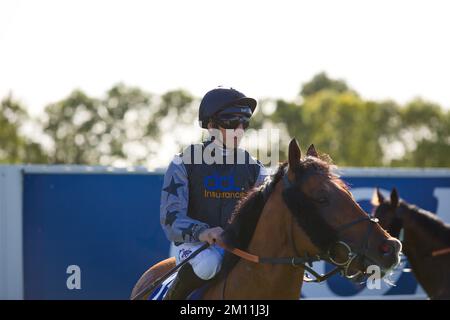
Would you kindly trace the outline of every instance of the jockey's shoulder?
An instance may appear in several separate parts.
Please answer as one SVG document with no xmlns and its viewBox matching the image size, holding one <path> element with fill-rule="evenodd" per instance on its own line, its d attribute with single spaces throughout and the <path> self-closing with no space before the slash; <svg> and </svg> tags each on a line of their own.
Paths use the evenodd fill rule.
<svg viewBox="0 0 450 320">
<path fill-rule="evenodd" d="M 172 159 L 170 163 L 170 166 L 177 167 L 182 167 L 184 163 L 183 162 L 183 153 L 181 152 L 176 154 L 175 154 Z"/>
<path fill-rule="evenodd" d="M 197 150 L 202 150 L 203 144 L 201 143 L 194 143 L 196 144 L 191 144 L 186 147 L 180 152 L 174 155 L 174 156 L 172 160 L 175 164 L 179 164 L 179 165 L 185 162 L 186 158 L 192 156 L 194 151 Z"/>
<path fill-rule="evenodd" d="M 190 162 L 191 156 L 193 155 L 193 151 L 197 149 L 197 150 L 202 148 L 203 144 L 201 143 L 196 143 L 187 146 L 180 152 L 175 154 L 172 159 L 170 163 L 171 166 L 179 167 L 183 167 L 185 164 L 189 164 Z"/>
</svg>

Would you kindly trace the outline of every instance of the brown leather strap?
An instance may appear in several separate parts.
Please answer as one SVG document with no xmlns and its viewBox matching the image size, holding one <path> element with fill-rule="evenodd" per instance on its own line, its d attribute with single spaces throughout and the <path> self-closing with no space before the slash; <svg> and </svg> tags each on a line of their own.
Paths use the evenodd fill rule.
<svg viewBox="0 0 450 320">
<path fill-rule="evenodd" d="M 224 249 L 232 253 L 241 258 L 251 262 L 258 263 L 260 262 L 260 257 L 249 253 L 244 251 L 240 249 L 235 248 L 231 248 L 223 246 L 223 250 Z"/>
<path fill-rule="evenodd" d="M 224 249 L 245 260 L 256 263 L 260 263 L 262 259 L 258 256 L 249 253 L 240 249 L 227 247 L 226 245 L 221 245 L 217 244 L 220 246 Z M 292 214 L 291 216 L 291 225 L 289 237 L 291 244 L 291 246 L 293 246 L 294 253 L 298 256 L 300 255 L 299 254 L 295 245 L 295 241 L 293 237 L 294 232 L 293 231 L 293 227 L 294 219 Z M 268 258 L 263 258 L 263 260 L 272 260 L 272 259 Z M 283 258 L 279 260 L 285 260 L 285 258 Z M 290 259 L 294 258 L 293 256 L 292 258 L 288 258 Z M 273 258 L 274 261 L 278 259 L 274 259 Z"/>
<path fill-rule="evenodd" d="M 433 257 L 439 256 L 443 255 L 448 254 L 450 253 L 450 247 L 447 248 L 433 251 L 432 254 Z"/>
<path fill-rule="evenodd" d="M 230 248 L 225 246 L 219 245 L 221 247 L 226 250 L 243 259 L 254 263 L 273 264 L 287 264 L 291 265 L 295 267 L 301 266 L 306 267 L 305 264 L 310 264 L 310 265 L 314 262 L 322 260 L 318 257 L 309 256 L 301 257 L 260 257 L 249 253 L 240 249 L 234 248 Z"/>
</svg>

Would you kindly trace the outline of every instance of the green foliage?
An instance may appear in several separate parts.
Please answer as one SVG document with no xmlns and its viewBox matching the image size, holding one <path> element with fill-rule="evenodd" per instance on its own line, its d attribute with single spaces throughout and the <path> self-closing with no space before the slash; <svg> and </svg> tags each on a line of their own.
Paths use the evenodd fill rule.
<svg viewBox="0 0 450 320">
<path fill-rule="evenodd" d="M 345 83 L 339 80 L 331 80 L 324 73 L 316 75 L 310 82 L 305 84 L 301 92 L 304 101 L 300 104 L 281 100 L 277 101 L 277 110 L 271 115 L 271 120 L 287 127 L 288 135 L 297 137 L 305 147 L 313 142 L 321 152 L 330 154 L 337 164 L 347 166 L 381 166 L 385 165 L 400 166 L 433 167 L 450 167 L 450 119 L 450 111 L 446 112 L 438 105 L 417 99 L 403 107 L 399 106 L 391 101 L 365 101 L 347 87 Z M 279 150 L 284 150 L 288 146 L 281 146 Z M 285 153 L 281 159 L 285 159 Z"/>
<path fill-rule="evenodd" d="M 15 101 L 11 95 L 9 95 L 0 102 L 0 163 L 45 163 L 47 159 L 40 145 L 23 136 L 20 132 L 21 125 L 29 119 L 28 115 L 23 106 L 19 102 Z"/>
<path fill-rule="evenodd" d="M 44 130 L 50 137 L 54 145 L 50 154 L 51 163 L 84 164 L 111 164 L 113 161 L 126 158 L 124 147 L 125 143 L 139 139 L 146 133 L 144 129 L 147 127 L 145 112 L 149 113 L 151 95 L 136 87 L 126 87 L 121 83 L 108 90 L 104 99 L 91 98 L 79 90 L 75 90 L 66 98 L 58 102 L 48 105 L 45 110 L 46 116 L 44 123 Z"/>
<path fill-rule="evenodd" d="M 97 99 L 89 97 L 80 90 L 73 91 L 67 98 L 46 107 L 47 119 L 44 123 L 44 130 L 54 143 L 50 158 L 53 163 L 82 164 L 101 164 L 105 165 L 121 163 L 145 164 L 160 151 L 157 145 L 161 137 L 161 124 L 168 119 L 172 119 L 171 126 L 176 126 L 187 121 L 192 121 L 194 113 L 189 107 L 194 98 L 188 93 L 181 90 L 170 91 L 160 97 L 159 101 L 154 102 L 151 94 L 135 87 L 127 87 L 121 83 L 108 90 L 105 99 Z"/>
<path fill-rule="evenodd" d="M 382 164 L 382 151 L 378 141 L 379 136 L 386 134 L 387 128 L 376 126 L 376 120 L 388 117 L 389 109 L 381 108 L 378 104 L 366 102 L 350 92 L 338 93 L 332 90 L 323 90 L 306 98 L 302 105 L 291 104 L 279 101 L 277 110 L 273 117 L 279 121 L 283 119 L 289 120 L 286 124 L 290 135 L 295 136 L 305 145 L 313 143 L 323 152 L 332 155 L 334 160 L 341 165 L 366 166 L 377 166 Z"/>
<path fill-rule="evenodd" d="M 346 83 L 342 80 L 338 80 L 330 79 L 325 72 L 321 72 L 313 77 L 309 82 L 303 84 L 300 94 L 301 96 L 306 97 L 313 95 L 323 90 L 331 90 L 335 91 L 339 93 L 345 92 L 350 90 Z"/>
<path fill-rule="evenodd" d="M 54 144 L 53 150 L 50 154 L 50 162 L 55 164 L 62 163 L 90 163 L 90 161 L 98 161 L 101 152 L 96 147 L 99 142 L 98 136 L 92 132 L 94 125 L 98 119 L 98 108 L 99 102 L 89 97 L 80 90 L 75 90 L 65 99 L 56 103 L 48 105 L 45 109 L 47 120 L 44 124 L 44 130 L 51 138 Z"/>
<path fill-rule="evenodd" d="M 404 157 L 393 161 L 391 165 L 398 166 L 431 167 L 450 167 L 450 111 L 445 111 L 439 106 L 433 103 L 425 101 L 422 99 L 416 99 L 408 104 L 401 110 L 402 120 L 401 129 L 399 132 L 398 140 L 402 141 L 405 146 L 406 151 Z"/>
<path fill-rule="evenodd" d="M 153 95 L 136 87 L 117 84 L 107 91 L 104 97 L 98 98 L 90 97 L 80 90 L 76 90 L 60 101 L 48 105 L 45 109 L 45 117 L 39 124 L 51 144 L 44 148 L 39 136 L 30 138 L 20 132 L 25 123 L 33 123 L 22 106 L 10 96 L 3 99 L 0 106 L 0 163 L 51 163 L 105 165 L 130 164 L 134 165 L 147 164 L 159 155 L 164 143 L 169 143 L 172 149 L 180 150 L 188 143 L 193 131 L 198 129 L 197 122 L 198 100 L 185 90 L 171 90 L 160 96 Z M 280 160 L 285 160 L 288 138 L 296 136 L 304 149 L 313 142 L 320 152 L 330 154 L 336 163 L 343 166 L 384 166 L 450 167 L 450 112 L 431 102 L 418 98 L 403 106 L 391 101 L 368 101 L 363 99 L 342 80 L 331 79 L 324 73 L 319 73 L 302 86 L 299 101 L 261 100 L 249 128 L 256 129 L 273 126 L 281 128 Z M 272 114 L 264 113 L 264 104 L 275 102 L 276 108 Z"/>
</svg>

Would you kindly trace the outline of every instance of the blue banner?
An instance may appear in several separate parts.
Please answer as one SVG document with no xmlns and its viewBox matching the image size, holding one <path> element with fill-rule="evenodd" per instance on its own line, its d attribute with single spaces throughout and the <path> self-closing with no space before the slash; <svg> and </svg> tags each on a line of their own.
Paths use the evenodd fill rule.
<svg viewBox="0 0 450 320">
<path fill-rule="evenodd" d="M 128 299 L 134 285 L 142 273 L 150 266 L 169 256 L 170 245 L 159 224 L 159 206 L 163 176 L 159 174 L 99 174 L 25 173 L 23 183 L 24 277 L 25 299 Z M 349 183 L 356 198 L 368 213 L 372 210 L 370 200 L 374 187 L 379 186 L 387 196 L 392 187 L 396 187 L 402 198 L 423 208 L 442 215 L 450 210 L 450 177 L 406 177 L 378 176 L 374 177 L 348 176 L 343 179 Z M 308 298 L 334 298 L 380 296 L 386 297 L 403 296 L 424 296 L 412 273 L 398 271 L 393 277 L 396 286 L 385 285 L 381 290 L 369 290 L 364 286 L 356 285 L 340 277 L 333 277 L 325 285 L 304 284 L 302 295 Z M 330 267 L 324 264 L 314 267 L 320 271 L 326 270 Z M 447 222 L 449 217 L 441 216 Z"/>
</svg>

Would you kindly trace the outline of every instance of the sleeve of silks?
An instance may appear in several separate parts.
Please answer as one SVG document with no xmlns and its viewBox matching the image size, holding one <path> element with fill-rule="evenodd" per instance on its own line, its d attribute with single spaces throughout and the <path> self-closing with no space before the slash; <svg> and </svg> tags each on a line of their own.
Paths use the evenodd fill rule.
<svg viewBox="0 0 450 320">
<path fill-rule="evenodd" d="M 160 223 L 169 241 L 178 242 L 199 242 L 198 236 L 200 232 L 208 228 L 208 224 L 189 218 L 187 215 L 189 196 L 189 186 L 186 168 L 182 162 L 181 157 L 176 155 L 170 164 L 165 174 L 161 195 L 160 210 Z"/>
</svg>

